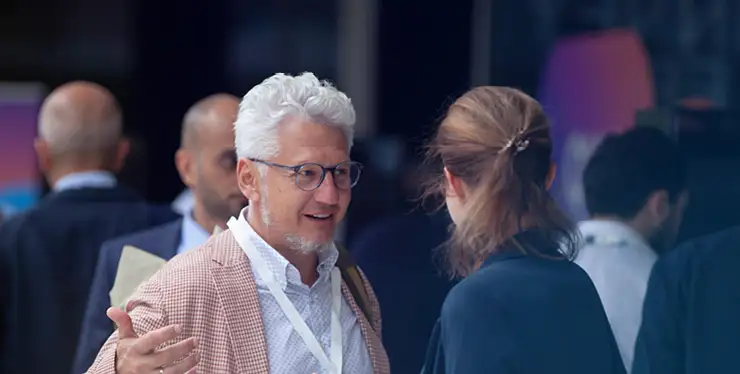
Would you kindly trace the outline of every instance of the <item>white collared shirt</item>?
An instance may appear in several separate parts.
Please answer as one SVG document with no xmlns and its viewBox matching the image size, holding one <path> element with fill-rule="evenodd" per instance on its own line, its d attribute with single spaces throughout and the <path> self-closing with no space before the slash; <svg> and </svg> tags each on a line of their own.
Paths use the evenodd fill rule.
<svg viewBox="0 0 740 374">
<path fill-rule="evenodd" d="M 318 268 L 319 277 L 314 285 L 310 287 L 304 284 L 297 269 L 258 235 L 249 225 L 244 225 L 248 228 L 251 241 L 262 256 L 281 287 L 314 334 L 328 356 L 331 340 L 331 290 L 330 273 L 338 258 L 338 251 L 334 246 L 320 253 Z M 253 268 L 258 292 L 267 345 L 270 373 L 277 374 L 312 373 L 327 374 L 319 362 L 310 351 L 282 310 L 264 282 Z M 368 351 L 356 316 L 346 300 L 342 298 L 340 321 L 342 329 L 343 353 L 343 364 L 342 373 L 363 374 L 372 374 L 373 370 Z M 246 214 L 246 207 L 241 214 Z"/>
<path fill-rule="evenodd" d="M 117 182 L 115 177 L 112 173 L 105 171 L 89 171 L 85 172 L 71 173 L 57 180 L 53 187 L 53 191 L 57 192 L 74 189 L 87 188 L 111 188 L 116 186 Z"/>
<path fill-rule="evenodd" d="M 195 199 L 191 189 L 186 189 L 181 192 L 171 204 L 171 208 L 176 212 L 184 216 L 191 213 L 193 211 L 195 203 Z"/>
<path fill-rule="evenodd" d="M 193 219 L 192 212 L 183 215 L 180 237 L 180 243 L 177 250 L 177 254 L 179 254 L 199 246 L 204 243 L 209 239 L 210 235 L 204 228 Z"/>
<path fill-rule="evenodd" d="M 651 270 L 657 258 L 657 254 L 640 234 L 624 223 L 606 220 L 589 220 L 578 223 L 579 228 L 585 244 L 574 261 L 587 272 L 597 290 L 611 326 L 628 374 L 631 370 L 636 339 L 641 323 L 643 302 Z"/>
</svg>

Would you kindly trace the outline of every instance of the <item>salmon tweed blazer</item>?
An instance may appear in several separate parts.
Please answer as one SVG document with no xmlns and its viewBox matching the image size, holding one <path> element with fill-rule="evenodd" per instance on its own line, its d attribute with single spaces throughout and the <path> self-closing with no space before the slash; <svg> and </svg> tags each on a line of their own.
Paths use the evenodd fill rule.
<svg viewBox="0 0 740 374">
<path fill-rule="evenodd" d="M 175 257 L 137 289 L 125 308 L 133 320 L 134 331 L 140 336 L 148 332 L 176 323 L 183 327 L 183 332 L 178 339 L 165 343 L 164 347 L 193 336 L 199 339 L 200 361 L 196 368 L 199 373 L 218 374 L 265 374 L 270 373 L 264 329 L 256 285 L 248 258 L 234 238 L 229 229 L 212 237 L 202 246 Z M 364 286 L 371 302 L 372 315 L 379 316 L 368 322 L 343 281 L 342 293 L 357 317 L 372 362 L 374 374 L 390 374 L 390 369 L 387 354 L 381 343 L 381 324 L 378 300 L 363 273 Z M 105 343 L 92 366 L 88 370 L 87 374 L 115 374 L 115 355 L 117 332 L 114 332 Z"/>
</svg>

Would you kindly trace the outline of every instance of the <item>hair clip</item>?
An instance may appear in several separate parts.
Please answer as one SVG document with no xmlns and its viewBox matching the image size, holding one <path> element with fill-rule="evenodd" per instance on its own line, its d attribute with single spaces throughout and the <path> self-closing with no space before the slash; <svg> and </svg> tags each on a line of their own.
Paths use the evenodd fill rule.
<svg viewBox="0 0 740 374">
<path fill-rule="evenodd" d="M 516 147 L 515 154 L 525 150 L 529 145 L 529 139 L 525 139 L 517 142 L 516 143 Z"/>
<path fill-rule="evenodd" d="M 518 140 L 514 138 L 509 141 L 499 150 L 498 154 L 505 152 L 509 149 L 513 147 L 515 147 L 514 155 L 518 154 L 520 152 L 525 150 L 529 145 L 529 139 Z"/>
</svg>

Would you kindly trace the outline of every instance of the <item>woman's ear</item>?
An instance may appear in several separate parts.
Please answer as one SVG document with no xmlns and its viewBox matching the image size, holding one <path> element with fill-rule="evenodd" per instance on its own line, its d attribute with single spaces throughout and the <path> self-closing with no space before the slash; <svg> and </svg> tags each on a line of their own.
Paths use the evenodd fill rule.
<svg viewBox="0 0 740 374">
<path fill-rule="evenodd" d="M 551 160 L 550 164 L 546 178 L 546 187 L 549 191 L 555 179 L 557 170 L 557 165 L 552 161 Z"/>
<path fill-rule="evenodd" d="M 447 196 L 460 198 L 462 200 L 465 196 L 465 190 L 464 185 L 461 179 L 453 174 L 445 166 L 444 173 L 446 185 L 446 192 Z"/>
</svg>

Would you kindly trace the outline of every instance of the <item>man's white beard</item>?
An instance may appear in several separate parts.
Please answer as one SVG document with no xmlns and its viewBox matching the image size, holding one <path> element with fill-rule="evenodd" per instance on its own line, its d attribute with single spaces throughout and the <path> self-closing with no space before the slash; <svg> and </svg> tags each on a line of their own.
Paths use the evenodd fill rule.
<svg viewBox="0 0 740 374">
<path fill-rule="evenodd" d="M 297 236 L 286 234 L 285 237 L 286 241 L 289 243 L 291 248 L 302 253 L 309 253 L 318 252 L 328 247 L 330 243 L 320 243 L 313 241 Z"/>
<path fill-rule="evenodd" d="M 289 244 L 290 248 L 301 253 L 310 253 L 320 251 L 326 248 L 330 245 L 331 241 L 325 243 L 321 243 L 307 239 L 297 235 L 286 233 L 284 237 Z M 265 227 L 269 229 L 271 224 L 270 215 L 268 209 L 268 198 L 266 189 L 262 189 L 260 200 L 260 217 Z"/>
</svg>

